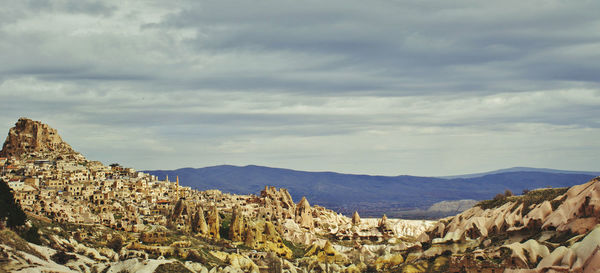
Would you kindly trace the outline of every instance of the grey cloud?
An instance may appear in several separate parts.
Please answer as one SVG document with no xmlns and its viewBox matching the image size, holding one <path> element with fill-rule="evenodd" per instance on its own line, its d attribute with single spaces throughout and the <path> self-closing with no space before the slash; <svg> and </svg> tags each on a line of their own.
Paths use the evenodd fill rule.
<svg viewBox="0 0 600 273">
<path fill-rule="evenodd" d="M 597 150 L 600 83 L 595 73 L 600 70 L 598 50 L 600 2 L 522 1 L 483 2 L 479 1 L 315 1 L 178 1 L 166 3 L 159 1 L 126 2 L 116 1 L 41 1 L 12 1 L 0 13 L 0 98 L 3 103 L 1 121 L 8 129 L 20 115 L 42 120 L 58 128 L 74 144 L 104 160 L 122 157 L 133 164 L 161 166 L 157 155 L 168 157 L 174 166 L 221 163 L 282 164 L 299 169 L 318 168 L 341 171 L 354 167 L 359 172 L 398 174 L 401 165 L 421 173 L 431 164 L 455 166 L 443 160 L 459 148 L 478 159 L 460 164 L 483 168 L 490 144 L 506 157 L 542 162 L 537 158 L 519 152 L 526 148 L 533 154 L 542 150 L 555 156 L 579 154 L 578 164 Z M 385 170 L 378 171 L 379 165 L 359 160 L 365 155 L 385 164 Z M 545 141 L 527 148 L 526 143 L 536 143 L 542 133 Z M 333 164 L 320 166 L 318 158 Z M 115 146 L 114 151 L 97 148 Z M 136 162 L 135 153 L 144 158 Z M 578 145 L 588 148 L 582 153 Z"/>
<path fill-rule="evenodd" d="M 591 51 L 575 61 L 563 61 L 559 50 L 563 47 L 597 42 L 600 37 L 587 26 L 598 22 L 593 12 L 595 4 L 580 5 L 555 3 L 556 7 L 544 7 L 526 12 L 521 10 L 531 6 L 518 2 L 511 5 L 483 4 L 466 1 L 452 5 L 438 6 L 434 2 L 414 3 L 379 1 L 367 6 L 357 2 L 330 3 L 313 6 L 302 3 L 207 1 L 193 4 L 179 12 L 167 16 L 163 23 L 141 24 L 142 30 L 149 35 L 169 35 L 169 31 L 192 30 L 197 34 L 169 47 L 159 49 L 148 43 L 148 49 L 166 58 L 173 53 L 185 61 L 160 64 L 147 62 L 150 54 L 143 51 L 129 52 L 129 38 L 99 35 L 93 39 L 113 41 L 96 56 L 76 56 L 69 59 L 67 51 L 51 57 L 43 56 L 40 61 L 50 63 L 48 67 L 40 69 L 39 56 L 35 56 L 26 67 L 16 68 L 16 72 L 41 76 L 49 80 L 66 80 L 129 81 L 154 82 L 148 89 L 160 86 L 171 86 L 191 90 L 275 90 L 279 92 L 310 92 L 314 94 L 326 94 L 366 92 L 384 95 L 412 95 L 421 92 L 482 92 L 526 91 L 532 88 L 545 89 L 548 81 L 571 81 L 598 84 L 592 72 L 599 68 L 597 57 Z M 192 72 L 186 68 L 199 65 L 198 61 L 186 61 L 183 53 L 197 56 L 231 56 L 229 62 L 235 63 L 235 56 L 240 54 L 250 58 L 244 61 L 256 63 L 252 68 L 234 68 L 222 75 L 208 68 Z M 131 58 L 118 67 L 97 60 L 111 54 L 129 54 Z M 38 42 L 32 36 L 30 52 L 35 52 L 53 37 L 41 36 Z M 262 55 L 268 52 L 287 56 L 287 60 L 265 59 Z M 317 73 L 339 73 L 340 78 L 324 79 L 313 76 Z M 85 44 L 74 47 L 75 53 L 88 51 L 93 45 Z M 285 71 L 272 71 L 267 68 L 280 65 Z M 305 60 L 303 65 L 294 64 L 294 59 Z M 323 61 L 323 57 L 337 56 L 328 61 Z M 55 71 L 51 75 L 45 74 L 44 69 Z M 174 65 L 180 65 L 173 70 L 164 68 Z M 314 75 L 301 74 L 309 69 Z M 539 55 L 538 59 L 531 59 L 531 55 Z M 76 69 L 79 73 L 71 73 L 69 69 Z M 585 61 L 585 67 L 578 60 Z"/>
<path fill-rule="evenodd" d="M 80 13 L 92 15 L 96 15 L 109 16 L 116 10 L 116 6 L 108 5 L 102 1 L 78 0 L 28 0 L 27 4 L 30 10 L 40 12 L 51 12 L 56 11 L 74 13 Z"/>
<path fill-rule="evenodd" d="M 481 91 L 495 92 L 494 86 L 478 83 L 480 77 L 506 82 L 526 81 L 528 85 L 543 87 L 543 83 L 533 81 L 530 77 L 539 79 L 536 61 L 529 61 L 524 56 L 541 53 L 549 60 L 560 57 L 551 51 L 564 46 L 598 42 L 600 36 L 587 26 L 599 23 L 595 13 L 598 9 L 598 4 L 589 2 L 579 4 L 554 2 L 539 7 L 521 2 L 485 5 L 468 1 L 459 2 L 452 7 L 434 8 L 433 1 L 424 4 L 379 2 L 366 6 L 353 2 L 328 6 L 320 6 L 317 10 L 306 4 L 271 2 L 251 3 L 215 2 L 210 1 L 170 16 L 162 27 L 189 28 L 196 29 L 197 37 L 188 42 L 200 52 L 242 51 L 250 53 L 264 51 L 281 51 L 292 55 L 300 53 L 312 54 L 317 58 L 322 55 L 340 55 L 344 58 L 325 68 L 333 70 L 355 66 L 365 71 L 377 71 L 390 76 L 419 78 L 424 84 L 431 78 L 448 83 L 447 91 L 459 91 L 466 86 L 473 85 Z M 561 63 L 562 68 L 544 75 L 546 80 L 565 80 L 591 82 L 597 83 L 597 79 L 575 75 L 568 71 L 577 71 L 579 63 Z M 497 69 L 500 73 L 478 75 L 462 74 L 460 70 L 454 70 L 454 66 L 466 66 Z M 376 91 L 401 86 L 401 81 L 386 88 L 374 87 Z M 596 56 L 594 62 L 590 64 L 589 71 L 599 68 Z M 452 78 L 463 77 L 463 83 L 453 83 Z M 517 71 L 513 72 L 506 62 L 512 62 Z M 396 88 L 396 92 L 408 92 L 400 88 Z"/>
<path fill-rule="evenodd" d="M 40 77 L 40 79 L 51 81 L 95 81 L 144 81 L 153 79 L 153 77 L 146 75 L 129 72 L 121 73 L 116 72 L 110 73 L 103 72 L 97 73 L 93 72 L 85 73 L 79 70 L 74 71 L 72 70 L 65 70 L 66 73 L 61 73 L 58 71 L 52 71 L 54 72 L 58 72 L 60 73 L 47 73 Z M 42 74 L 34 70 L 29 71 L 24 71 L 24 74 Z"/>
</svg>

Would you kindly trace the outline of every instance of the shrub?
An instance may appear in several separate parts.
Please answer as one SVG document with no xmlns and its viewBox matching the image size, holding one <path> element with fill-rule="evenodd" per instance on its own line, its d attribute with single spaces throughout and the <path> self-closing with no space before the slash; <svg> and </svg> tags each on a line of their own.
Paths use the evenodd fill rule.
<svg viewBox="0 0 600 273">
<path fill-rule="evenodd" d="M 75 255 L 71 254 L 68 254 L 63 251 L 58 251 L 58 252 L 51 256 L 50 258 L 55 262 L 62 265 L 66 264 L 68 261 L 77 259 Z"/>
<path fill-rule="evenodd" d="M 504 194 L 500 193 L 499 193 L 491 200 L 487 200 L 481 201 L 475 205 L 483 209 L 489 209 L 499 207 L 503 205 L 508 202 L 509 202 L 509 200 Z"/>
<path fill-rule="evenodd" d="M 13 193 L 7 183 L 0 179 L 0 228 L 1 226 L 1 222 L 5 221 L 7 227 L 12 228 L 24 225 L 27 217 L 23 211 L 20 206 L 14 199 Z"/>
<path fill-rule="evenodd" d="M 188 253 L 187 258 L 186 256 L 185 260 L 199 263 L 204 264 L 208 263 L 208 259 L 195 250 L 190 250 Z"/>
<path fill-rule="evenodd" d="M 22 236 L 25 240 L 31 243 L 37 244 L 41 244 L 40 236 L 39 234 L 39 230 L 37 226 L 32 226 L 31 228 L 27 229 L 28 230 L 24 232 Z"/>
<path fill-rule="evenodd" d="M 223 216 L 221 222 L 221 226 L 219 230 L 220 236 L 221 238 L 226 239 L 230 239 L 229 236 L 230 227 L 232 220 L 232 215 L 230 214 Z"/>
<path fill-rule="evenodd" d="M 157 273 L 169 273 L 173 272 L 184 273 L 193 273 L 189 269 L 184 266 L 181 262 L 174 262 L 172 263 L 168 263 L 159 265 L 155 270 L 154 272 Z"/>
<path fill-rule="evenodd" d="M 519 196 L 511 196 L 512 192 L 507 190 L 504 194 L 500 193 L 495 196 L 494 199 L 490 200 L 481 201 L 475 205 L 483 209 L 488 209 L 500 207 L 508 202 L 514 202 L 518 203 L 512 208 L 516 208 L 519 204 L 523 204 L 523 209 L 522 214 L 525 215 L 531 210 L 531 206 L 535 204 L 539 204 L 545 201 L 551 201 L 552 207 L 554 211 L 564 200 L 564 198 L 560 200 L 552 200 L 565 193 L 569 188 L 550 188 L 548 189 L 542 189 L 527 191 L 526 194 Z"/>
<path fill-rule="evenodd" d="M 107 243 L 107 247 L 111 248 L 113 250 L 118 253 L 122 248 L 124 244 L 123 239 L 119 236 L 115 236 L 112 240 Z"/>
<path fill-rule="evenodd" d="M 293 257 L 298 258 L 304 257 L 304 256 L 306 253 L 306 249 L 305 247 L 301 245 L 297 245 L 291 242 L 292 241 L 283 240 L 284 245 L 286 245 L 291 251 L 292 249 Z"/>
</svg>

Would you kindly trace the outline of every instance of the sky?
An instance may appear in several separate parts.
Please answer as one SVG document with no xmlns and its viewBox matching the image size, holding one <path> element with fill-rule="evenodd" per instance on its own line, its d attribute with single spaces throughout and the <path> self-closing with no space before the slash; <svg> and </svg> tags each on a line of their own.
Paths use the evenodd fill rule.
<svg viewBox="0 0 600 273">
<path fill-rule="evenodd" d="M 42 121 L 57 129 L 64 140 L 91 160 L 120 164 L 141 170 L 249 164 L 313 171 L 330 171 L 360 174 L 442 176 L 486 171 L 517 166 L 600 171 L 600 0 L 486 1 L 471 0 L 367 1 L 349 0 L 313 1 L 267 0 L 245 1 L 172 1 L 0 0 L 0 132 L 8 132 L 20 116 Z"/>
</svg>

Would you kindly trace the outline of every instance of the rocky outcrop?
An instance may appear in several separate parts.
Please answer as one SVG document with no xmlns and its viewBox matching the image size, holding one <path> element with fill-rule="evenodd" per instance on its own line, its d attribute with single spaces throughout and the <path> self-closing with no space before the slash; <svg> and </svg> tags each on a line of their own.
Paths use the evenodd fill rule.
<svg viewBox="0 0 600 273">
<path fill-rule="evenodd" d="M 0 152 L 0 156 L 5 157 L 19 157 L 25 154 L 37 154 L 44 155 L 53 154 L 57 156 L 77 153 L 68 144 L 61 139 L 56 130 L 47 125 L 40 122 L 25 118 L 20 118 L 15 125 L 15 127 L 11 128 L 1 151 Z"/>
<path fill-rule="evenodd" d="M 191 229 L 191 223 L 193 212 L 189 209 L 186 201 L 181 199 L 177 201 L 177 202 L 171 214 L 169 215 L 168 220 L 169 220 L 168 225 L 170 228 L 186 232 L 189 232 Z"/>
<path fill-rule="evenodd" d="M 600 226 L 597 226 L 594 230 L 587 235 L 580 241 L 567 248 L 563 246 L 557 248 L 548 255 L 543 258 L 536 267 L 535 272 L 547 272 L 551 269 L 568 271 L 573 272 L 600 272 Z"/>
<path fill-rule="evenodd" d="M 215 251 L 211 251 L 211 255 L 223 261 L 227 261 L 228 264 L 229 265 L 219 270 L 218 268 L 214 271 L 225 272 L 242 272 L 255 273 L 259 273 L 260 271 L 259 267 L 251 260 L 247 257 L 234 253 L 228 253 Z M 212 270 L 209 272 L 213 272 Z"/>
<path fill-rule="evenodd" d="M 240 210 L 242 209 L 238 206 L 233 207 L 232 217 L 232 221 L 230 225 L 229 234 L 229 238 L 231 241 L 238 242 L 242 242 L 244 236 L 245 226 L 247 226 L 245 219 Z"/>
<path fill-rule="evenodd" d="M 243 223 L 239 237 L 231 241 L 238 242 L 242 242 L 247 246 L 256 250 L 262 250 L 275 253 L 279 256 L 290 259 L 292 258 L 292 251 L 284 244 L 280 235 L 276 230 L 275 226 L 269 221 L 249 221 Z"/>
<path fill-rule="evenodd" d="M 352 240 L 356 239 L 361 240 L 368 240 L 375 241 L 388 240 L 397 241 L 398 238 L 418 238 L 419 236 L 423 236 L 424 232 L 437 223 L 433 221 L 420 220 L 390 219 L 386 217 L 384 220 L 375 218 L 362 218 L 358 224 L 341 224 L 333 233 L 338 239 L 345 240 Z"/>
<path fill-rule="evenodd" d="M 514 232 L 522 230 L 555 230 L 561 232 L 570 232 L 576 234 L 585 234 L 600 223 L 600 178 L 595 178 L 587 183 L 570 188 L 565 194 L 557 196 L 554 199 L 532 204 L 522 203 L 527 201 L 528 196 L 519 197 L 498 207 L 486 209 L 476 206 L 456 216 L 440 222 L 427 232 L 430 238 L 436 238 L 436 242 L 460 241 L 465 239 L 486 238 L 493 235 L 509 232 Z M 543 191 L 551 191 L 545 188 L 528 193 L 532 195 L 544 195 Z"/>
<path fill-rule="evenodd" d="M 216 206 L 212 206 L 211 210 L 209 211 L 207 219 L 208 231 L 208 236 L 211 238 L 215 239 L 219 239 L 220 237 L 220 217 Z"/>
<path fill-rule="evenodd" d="M 312 210 L 309 203 L 305 197 L 302 197 L 301 201 L 298 203 L 296 207 L 295 218 L 296 221 L 301 227 L 310 229 L 314 228 L 314 222 L 312 214 Z"/>
<path fill-rule="evenodd" d="M 510 259 L 511 263 L 514 267 L 523 269 L 509 269 L 504 272 L 538 273 L 545 272 L 600 272 L 600 226 L 597 226 L 593 231 L 586 235 L 581 241 L 577 242 L 570 246 L 559 246 L 550 252 L 547 247 L 533 240 L 530 240 L 522 244 L 518 243 L 514 243 L 503 247 L 511 250 Z"/>
<path fill-rule="evenodd" d="M 559 231 L 570 231 L 574 233 L 582 234 L 587 232 L 600 223 L 600 176 L 585 184 L 574 186 L 567 191 L 565 195 L 557 198 L 557 200 L 565 199 L 557 209 L 548 214 L 545 218 L 539 219 L 543 223 L 542 228 L 554 227 Z"/>
<path fill-rule="evenodd" d="M 391 268 L 396 267 L 404 263 L 404 259 L 402 255 L 400 254 L 385 254 L 385 255 L 378 257 L 374 263 L 376 268 L 377 272 L 386 272 L 391 269 Z"/>
<path fill-rule="evenodd" d="M 360 217 L 357 211 L 355 211 L 352 217 L 352 226 L 353 224 L 355 226 L 360 225 L 360 221 L 361 221 Z"/>
<path fill-rule="evenodd" d="M 273 221 L 277 219 L 284 219 L 293 218 L 296 210 L 296 206 L 293 201 L 291 196 L 287 190 L 288 189 L 280 188 L 278 191 L 275 187 L 269 186 L 265 186 L 264 190 L 261 191 L 261 196 L 260 203 L 262 206 L 259 212 L 259 217 L 263 220 L 269 221 Z"/>
<path fill-rule="evenodd" d="M 432 245 L 423 253 L 424 257 L 432 258 L 447 252 L 465 255 L 460 259 L 451 259 L 450 268 L 468 267 L 485 261 L 500 260 L 502 264 L 488 263 L 491 267 L 513 268 L 505 272 L 597 272 L 600 268 L 600 185 L 600 178 L 595 178 L 585 184 L 574 186 L 567 190 L 551 189 L 541 189 L 532 191 L 522 196 L 505 197 L 484 202 L 456 216 L 441 220 L 420 237 L 420 241 Z M 470 254 L 465 254 L 468 249 L 475 250 Z"/>
<path fill-rule="evenodd" d="M 321 263 L 332 263 L 342 265 L 349 263 L 349 258 L 345 255 L 336 250 L 333 246 L 329 241 L 325 241 L 325 243 L 321 246 L 317 244 L 313 244 L 308 250 L 305 255 L 305 257 L 309 257 L 315 261 Z"/>
<path fill-rule="evenodd" d="M 196 212 L 193 217 L 192 224 L 192 231 L 198 234 L 202 235 L 206 235 L 209 233 L 209 229 L 205 219 L 204 213 L 203 209 L 199 206 L 198 205 Z"/>
<path fill-rule="evenodd" d="M 293 219 L 285 219 L 281 225 L 283 231 L 282 236 L 283 238 L 296 244 L 309 245 L 315 242 L 318 238 L 314 233 L 310 232 L 306 232 L 306 229 L 301 228 Z"/>
<path fill-rule="evenodd" d="M 378 227 L 380 231 L 383 235 L 389 236 L 393 235 L 394 231 L 390 224 L 386 215 L 384 214 L 380 220 L 378 226 Z"/>
<path fill-rule="evenodd" d="M 280 256 L 288 259 L 292 257 L 292 251 L 284 244 L 280 235 L 273 224 L 268 221 L 256 220 L 254 221 L 246 219 L 240 212 L 240 208 L 234 208 L 233 217 L 230 227 L 230 231 L 229 235 L 232 242 L 240 242 L 247 246 L 256 250 L 263 250 L 275 253 Z"/>
<path fill-rule="evenodd" d="M 203 209 L 200 205 L 196 205 L 192 204 L 185 200 L 182 199 L 178 200 L 168 218 L 167 226 L 172 229 L 185 232 L 193 232 L 200 235 L 209 235 L 209 228 L 206 222 Z"/>
<path fill-rule="evenodd" d="M 429 212 L 443 212 L 457 214 L 466 210 L 474 206 L 478 201 L 470 199 L 466 199 L 464 200 L 446 201 L 442 201 L 434 204 L 430 206 L 427 210 Z"/>
<path fill-rule="evenodd" d="M 0 272 L 197 272 L 208 273 L 207 268 L 198 263 L 188 262 L 182 263 L 176 260 L 158 259 L 148 259 L 146 254 L 129 250 L 118 253 L 106 248 L 98 249 L 88 247 L 75 241 L 57 237 L 53 235 L 51 239 L 56 243 L 61 245 L 63 249 L 59 250 L 55 247 L 51 248 L 34 244 L 28 243 L 10 230 L 0 230 Z M 170 268 L 171 271 L 159 270 L 160 267 Z"/>
</svg>

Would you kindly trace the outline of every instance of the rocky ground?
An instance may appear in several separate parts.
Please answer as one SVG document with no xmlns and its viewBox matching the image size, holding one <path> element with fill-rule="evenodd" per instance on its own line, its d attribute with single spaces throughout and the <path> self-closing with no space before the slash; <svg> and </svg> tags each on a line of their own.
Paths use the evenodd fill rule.
<svg viewBox="0 0 600 273">
<path fill-rule="evenodd" d="M 430 258 L 440 257 L 446 254 L 450 255 L 449 272 L 460 272 L 465 268 L 487 268 L 496 272 L 541 272 L 600 272 L 600 266 L 600 206 L 600 178 L 596 178 L 584 184 L 565 189 L 540 189 L 528 192 L 520 196 L 498 196 L 492 200 L 481 202 L 474 207 L 456 216 L 440 220 L 437 224 L 419 237 L 423 250 L 419 255 L 423 258 Z"/>
</svg>

